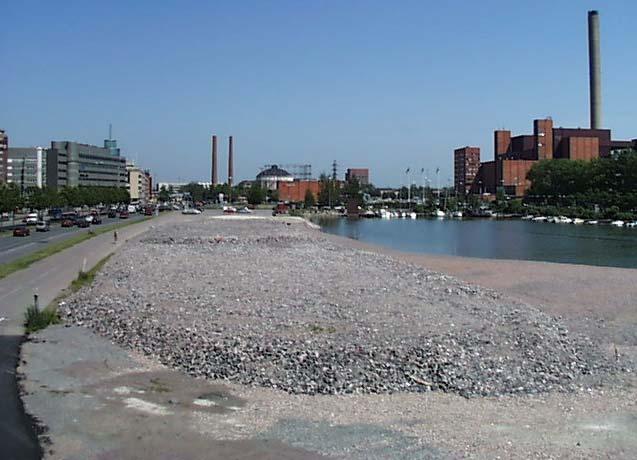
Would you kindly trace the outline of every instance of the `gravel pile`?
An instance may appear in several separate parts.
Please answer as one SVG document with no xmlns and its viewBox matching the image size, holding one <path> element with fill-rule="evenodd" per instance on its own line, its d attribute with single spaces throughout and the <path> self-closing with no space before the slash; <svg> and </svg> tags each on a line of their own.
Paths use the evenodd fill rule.
<svg viewBox="0 0 637 460">
<path fill-rule="evenodd" d="M 291 393 L 320 394 L 415 392 L 441 390 L 471 396 L 568 391 L 602 380 L 621 369 L 585 337 L 574 336 L 557 320 L 527 305 L 501 297 L 497 293 L 381 255 L 341 246 L 305 224 L 266 220 L 223 220 L 204 217 L 199 222 L 154 228 L 139 241 L 132 242 L 110 259 L 92 285 L 73 295 L 61 308 L 69 322 L 86 326 L 126 347 L 143 352 L 194 376 L 226 379 L 238 383 L 283 389 Z"/>
</svg>

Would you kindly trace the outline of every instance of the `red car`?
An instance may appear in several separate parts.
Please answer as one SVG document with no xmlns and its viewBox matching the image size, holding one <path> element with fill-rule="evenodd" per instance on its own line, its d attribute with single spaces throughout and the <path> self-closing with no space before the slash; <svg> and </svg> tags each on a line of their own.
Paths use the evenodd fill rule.
<svg viewBox="0 0 637 460">
<path fill-rule="evenodd" d="M 75 224 L 74 220 L 68 219 L 64 219 L 61 223 L 61 227 L 73 227 Z"/>
<path fill-rule="evenodd" d="M 120 212 L 119 217 L 121 219 L 125 219 L 129 218 L 129 212 L 125 210 Z"/>
<path fill-rule="evenodd" d="M 30 231 L 28 227 L 24 225 L 25 226 L 19 226 L 14 228 L 13 232 L 13 236 L 16 237 L 23 237 L 28 236 L 30 235 Z"/>
</svg>

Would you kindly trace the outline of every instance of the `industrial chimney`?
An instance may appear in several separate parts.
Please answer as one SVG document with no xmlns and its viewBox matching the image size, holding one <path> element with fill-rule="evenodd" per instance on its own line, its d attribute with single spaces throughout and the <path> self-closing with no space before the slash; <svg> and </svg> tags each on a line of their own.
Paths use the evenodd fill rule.
<svg viewBox="0 0 637 460">
<path fill-rule="evenodd" d="M 229 146 L 228 167 L 228 185 L 231 186 L 233 185 L 233 137 L 229 135 Z"/>
<path fill-rule="evenodd" d="M 217 142 L 217 136 L 213 134 L 212 139 L 212 161 L 211 178 L 211 182 L 212 186 L 218 185 L 218 177 Z"/>
<path fill-rule="evenodd" d="M 589 55 L 589 73 L 590 95 L 590 125 L 591 129 L 602 129 L 602 121 L 601 80 L 601 68 L 600 45 L 599 14 L 597 10 L 588 11 L 588 33 Z"/>
</svg>

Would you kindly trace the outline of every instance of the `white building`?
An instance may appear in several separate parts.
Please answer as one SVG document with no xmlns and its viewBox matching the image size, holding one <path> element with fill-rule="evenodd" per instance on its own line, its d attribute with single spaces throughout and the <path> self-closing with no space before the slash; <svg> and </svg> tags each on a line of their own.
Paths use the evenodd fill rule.
<svg viewBox="0 0 637 460">
<path fill-rule="evenodd" d="M 129 195 L 132 202 L 138 202 L 145 204 L 151 200 L 152 194 L 152 179 L 149 170 L 143 170 L 134 164 L 129 162 L 126 167 L 127 171 Z"/>
<path fill-rule="evenodd" d="M 261 187 L 266 188 L 270 190 L 277 190 L 280 182 L 293 182 L 295 177 L 286 171 L 280 168 L 276 165 L 272 165 L 272 166 L 262 171 L 256 176 L 256 180 L 260 183 Z"/>
</svg>

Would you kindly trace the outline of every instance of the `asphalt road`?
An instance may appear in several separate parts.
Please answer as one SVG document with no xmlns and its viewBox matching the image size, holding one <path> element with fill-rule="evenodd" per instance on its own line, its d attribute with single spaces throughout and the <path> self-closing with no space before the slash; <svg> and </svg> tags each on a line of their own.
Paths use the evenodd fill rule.
<svg viewBox="0 0 637 460">
<path fill-rule="evenodd" d="M 96 228 L 115 223 L 140 220 L 145 216 L 134 214 L 127 220 L 116 218 L 112 218 L 102 217 L 102 224 L 85 228 L 72 227 L 62 228 L 59 223 L 53 223 L 48 232 L 36 232 L 35 226 L 29 226 L 31 232 L 30 236 L 24 237 L 13 237 L 11 233 L 0 238 L 0 264 L 8 263 L 21 257 L 41 249 L 54 242 L 58 242 L 82 232 L 86 232 L 94 227 Z"/>
<path fill-rule="evenodd" d="M 101 259 L 118 248 L 127 240 L 135 237 L 153 225 L 173 219 L 184 219 L 197 216 L 183 216 L 179 213 L 171 213 L 152 220 L 142 222 L 118 230 L 118 243 L 114 245 L 111 233 L 99 235 L 35 263 L 26 269 L 15 272 L 0 281 L 0 415 L 0 457 L 4 460 L 26 460 L 42 458 L 33 423 L 24 413 L 19 395 L 16 374 L 16 365 L 19 359 L 19 348 L 23 335 L 23 318 L 27 305 L 32 304 L 34 292 L 38 293 L 41 307 L 47 305 L 66 287 L 76 278 L 79 270 L 78 261 L 86 260 L 86 268 L 90 269 Z"/>
</svg>

